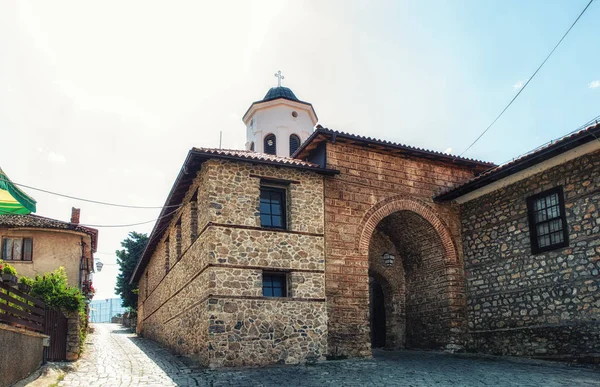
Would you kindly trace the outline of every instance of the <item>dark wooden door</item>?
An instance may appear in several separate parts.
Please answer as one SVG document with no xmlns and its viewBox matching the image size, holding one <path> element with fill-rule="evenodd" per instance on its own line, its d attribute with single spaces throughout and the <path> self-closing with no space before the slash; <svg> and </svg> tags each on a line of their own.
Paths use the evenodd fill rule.
<svg viewBox="0 0 600 387">
<path fill-rule="evenodd" d="M 50 346 L 46 349 L 47 353 L 46 359 L 50 361 L 61 361 L 66 360 L 67 340 L 67 319 L 61 311 L 47 309 L 45 317 L 45 329 L 44 334 L 50 336 Z"/>
<path fill-rule="evenodd" d="M 386 315 L 383 289 L 379 283 L 374 280 L 371 284 L 371 300 L 372 304 L 371 317 L 371 341 L 372 347 L 377 348 L 385 347 L 386 337 Z"/>
</svg>

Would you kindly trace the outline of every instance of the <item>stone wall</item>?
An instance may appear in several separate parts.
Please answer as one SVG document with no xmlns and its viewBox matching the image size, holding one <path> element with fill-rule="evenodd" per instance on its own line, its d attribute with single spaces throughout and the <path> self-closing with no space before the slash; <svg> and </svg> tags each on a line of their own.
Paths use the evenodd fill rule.
<svg viewBox="0 0 600 387">
<path fill-rule="evenodd" d="M 471 349 L 488 353 L 545 357 L 585 357 L 600 353 L 600 221 L 600 151 L 578 158 L 468 202 L 461 206 L 465 268 L 467 272 L 468 300 L 468 314 Z M 527 197 L 557 186 L 563 186 L 570 243 L 567 247 L 539 254 L 532 255 L 527 213 Z"/>
<path fill-rule="evenodd" d="M 179 211 L 163 234 L 139 282 L 140 290 L 137 331 L 165 345 L 176 353 L 192 357 L 209 366 L 261 365 L 280 362 L 293 363 L 321 357 L 326 353 L 327 317 L 325 306 L 323 192 L 322 176 L 311 172 L 240 162 L 209 160 L 203 164 L 187 194 Z M 261 180 L 286 180 L 288 226 L 285 231 L 260 228 L 259 200 Z M 278 271 L 286 274 L 288 285 L 288 298 L 267 298 L 262 296 L 262 271 Z"/>
<path fill-rule="evenodd" d="M 436 329 L 428 329 L 422 342 L 415 340 L 419 333 L 415 332 L 406 338 L 417 346 L 450 347 L 461 342 L 460 334 L 466 329 L 464 283 L 463 278 L 458 208 L 452 205 L 433 203 L 432 196 L 439 190 L 465 181 L 474 175 L 473 171 L 459 165 L 417 158 L 337 141 L 326 145 L 327 167 L 340 170 L 340 175 L 325 178 L 326 279 L 329 325 L 329 351 L 332 355 L 367 356 L 371 354 L 369 328 L 369 245 L 372 233 L 380 221 L 398 211 L 413 213 L 430 225 L 440 242 L 435 245 L 442 248 L 441 256 L 428 258 L 424 262 L 435 262 L 435 269 L 428 277 L 425 265 L 419 272 L 413 271 L 412 283 L 428 287 L 438 283 L 440 287 L 419 295 L 417 288 L 407 292 L 406 300 L 414 300 L 414 304 L 422 301 L 417 298 L 428 295 L 428 308 L 415 308 L 413 316 L 424 313 L 423 317 L 442 326 L 437 337 L 430 336 Z M 414 242 L 418 244 L 419 255 L 432 256 L 425 252 L 429 239 L 415 234 Z M 403 297 L 396 297 L 397 317 L 403 315 L 405 307 L 400 301 Z M 408 247 L 404 240 L 398 239 L 394 245 L 399 249 Z M 394 329 L 401 335 L 402 324 L 398 323 Z M 394 345 L 403 345 L 398 335 Z"/>
</svg>

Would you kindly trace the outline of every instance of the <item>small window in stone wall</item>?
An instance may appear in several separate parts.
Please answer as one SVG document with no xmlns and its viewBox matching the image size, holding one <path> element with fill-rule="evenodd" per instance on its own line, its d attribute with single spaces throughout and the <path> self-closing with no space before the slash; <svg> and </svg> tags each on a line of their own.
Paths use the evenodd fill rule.
<svg viewBox="0 0 600 387">
<path fill-rule="evenodd" d="M 287 297 L 287 278 L 286 273 L 281 273 L 263 272 L 263 278 L 262 282 L 263 288 L 263 297 Z"/>
<path fill-rule="evenodd" d="M 260 215 L 261 227 L 269 228 L 284 229 L 286 228 L 286 189 L 284 188 L 269 186 L 261 186 L 260 193 Z"/>
<path fill-rule="evenodd" d="M 191 243 L 194 242 L 198 235 L 198 207 L 197 203 L 198 199 L 198 190 L 196 189 L 190 201 L 190 235 Z"/>
<path fill-rule="evenodd" d="M 532 254 L 535 254 L 568 246 L 569 242 L 568 237 L 568 228 L 566 218 L 563 191 L 562 187 L 557 187 L 527 198 L 528 215 Z"/>
<path fill-rule="evenodd" d="M 148 273 L 148 269 L 146 269 L 145 276 L 144 291 L 144 295 L 145 299 L 147 299 L 149 294 L 149 290 L 148 277 L 149 279 Z"/>
<path fill-rule="evenodd" d="M 170 268 L 170 251 L 169 238 L 167 238 L 164 243 L 165 265 L 165 275 L 169 272 Z"/>
<path fill-rule="evenodd" d="M 176 252 L 177 260 L 181 259 L 182 251 L 182 234 L 181 219 L 180 217 L 176 224 Z"/>
</svg>

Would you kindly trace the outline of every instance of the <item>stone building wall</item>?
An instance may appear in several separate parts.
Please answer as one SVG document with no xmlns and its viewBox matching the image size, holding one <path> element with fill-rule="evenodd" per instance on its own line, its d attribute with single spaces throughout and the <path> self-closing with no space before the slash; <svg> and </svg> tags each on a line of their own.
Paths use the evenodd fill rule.
<svg viewBox="0 0 600 387">
<path fill-rule="evenodd" d="M 464 287 L 461 252 L 460 223 L 457 206 L 434 203 L 432 198 L 440 189 L 461 183 L 475 175 L 473 171 L 460 165 L 428 160 L 372 149 L 337 141 L 326 145 L 327 167 L 340 170 L 340 175 L 325 178 L 325 223 L 327 264 L 326 269 L 326 289 L 328 304 L 329 332 L 329 351 L 331 355 L 366 356 L 371 354 L 369 328 L 369 244 L 372 232 L 380 221 L 397 210 L 413 213 L 431 225 L 437 235 L 444 235 L 444 240 L 440 242 L 444 250 L 442 258 L 435 261 L 437 278 L 425 277 L 415 277 L 415 281 L 428 281 L 424 284 L 440 283 L 440 288 L 427 293 L 436 298 L 428 301 L 432 305 L 426 316 L 445 316 L 437 319 L 443 323 L 442 337 L 436 337 L 433 343 L 419 341 L 412 337 L 414 346 L 447 347 L 461 341 L 460 335 L 466 329 Z M 427 241 L 416 235 L 416 241 L 422 253 Z M 399 244 L 406 245 L 401 239 L 395 245 L 400 248 Z M 417 297 L 413 291 L 405 297 Z M 398 304 L 394 308 L 401 309 L 404 305 Z"/>
<path fill-rule="evenodd" d="M 461 208 L 465 268 L 467 272 L 468 300 L 468 321 L 470 332 L 470 348 L 477 351 L 500 354 L 546 357 L 585 357 L 600 353 L 600 222 L 600 151 L 578 158 L 463 204 Z M 528 223 L 526 198 L 556 186 L 563 186 L 570 244 L 566 247 L 539 254 L 532 254 Z"/>
<path fill-rule="evenodd" d="M 322 358 L 327 350 L 327 315 L 325 306 L 323 192 L 323 177 L 312 172 L 232 161 L 208 160 L 203 164 L 185 198 L 182 206 L 161 238 L 139 282 L 140 290 L 138 328 L 144 335 L 165 345 L 175 352 L 198 359 L 202 364 L 213 366 L 263 365 L 280 362 L 297 363 L 312 358 Z M 288 230 L 265 229 L 260 227 L 259 200 L 261 183 L 263 179 L 287 180 Z M 281 298 L 262 297 L 262 271 L 286 272 L 289 297 Z M 168 246 L 168 272 L 165 266 L 167 254 L 164 246 Z"/>
</svg>

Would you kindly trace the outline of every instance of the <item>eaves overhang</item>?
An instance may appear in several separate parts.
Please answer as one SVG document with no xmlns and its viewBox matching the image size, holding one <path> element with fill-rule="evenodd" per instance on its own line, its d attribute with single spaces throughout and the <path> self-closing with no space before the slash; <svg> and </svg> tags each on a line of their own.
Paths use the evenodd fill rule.
<svg viewBox="0 0 600 387">
<path fill-rule="evenodd" d="M 329 176 L 339 174 L 338 170 L 322 168 L 317 165 L 304 161 L 247 151 L 214 149 L 210 148 L 192 148 L 189 152 L 171 189 L 164 205 L 152 231 L 145 249 L 134 270 L 130 283 L 137 282 L 150 259 L 152 253 L 161 239 L 164 232 L 178 212 L 185 196 L 193 182 L 197 172 L 206 160 L 218 159 L 264 165 L 303 170 Z"/>
</svg>

